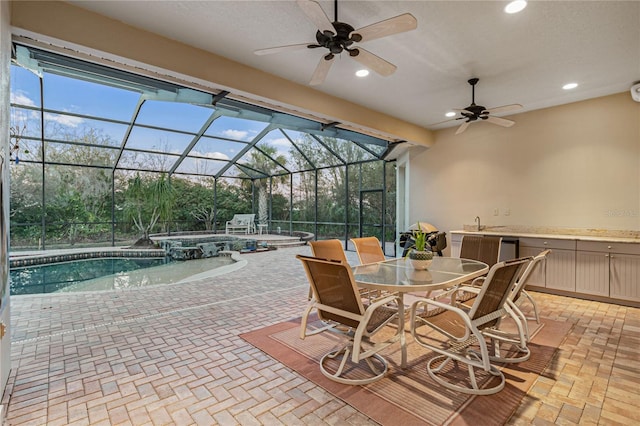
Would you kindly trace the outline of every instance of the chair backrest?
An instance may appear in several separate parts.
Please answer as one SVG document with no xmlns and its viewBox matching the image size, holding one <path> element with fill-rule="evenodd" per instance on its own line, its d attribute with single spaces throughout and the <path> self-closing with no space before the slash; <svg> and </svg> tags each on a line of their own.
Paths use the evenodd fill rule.
<svg viewBox="0 0 640 426">
<path fill-rule="evenodd" d="M 469 312 L 469 316 L 472 321 L 501 310 L 514 287 L 517 280 L 521 275 L 522 269 L 526 267 L 531 261 L 532 257 L 526 257 L 497 263 L 491 267 L 476 299 Z M 502 314 L 498 314 L 492 319 L 477 325 L 479 329 L 492 326 L 497 323 Z"/>
<path fill-rule="evenodd" d="M 551 251 L 549 248 L 536 255 L 526 268 L 519 279 L 510 296 L 511 300 L 518 300 L 527 283 L 528 280 L 533 270 L 541 261 L 545 260 L 548 255 Z"/>
<path fill-rule="evenodd" d="M 317 304 L 318 317 L 322 320 L 332 320 L 356 329 L 360 322 L 352 317 L 364 315 L 364 307 L 360 298 L 351 267 L 345 263 L 300 255 L 295 256 L 302 261 Z M 322 307 L 333 308 L 331 312 Z"/>
<path fill-rule="evenodd" d="M 499 260 L 502 238 L 494 236 L 486 236 L 464 235 L 462 241 L 460 254 L 460 258 L 476 260 L 486 263 L 490 267 L 496 264 Z"/>
<path fill-rule="evenodd" d="M 386 259 L 379 240 L 375 237 L 362 237 L 360 238 L 356 238 L 350 239 L 354 244 L 361 264 L 375 263 Z"/>
<path fill-rule="evenodd" d="M 232 219 L 231 222 L 235 224 L 242 225 L 248 225 L 254 222 L 255 220 L 255 214 L 235 214 Z"/>
<path fill-rule="evenodd" d="M 337 239 L 332 239 L 328 240 L 310 241 L 309 243 L 314 257 L 324 259 L 341 261 L 348 263 L 341 241 Z"/>
</svg>

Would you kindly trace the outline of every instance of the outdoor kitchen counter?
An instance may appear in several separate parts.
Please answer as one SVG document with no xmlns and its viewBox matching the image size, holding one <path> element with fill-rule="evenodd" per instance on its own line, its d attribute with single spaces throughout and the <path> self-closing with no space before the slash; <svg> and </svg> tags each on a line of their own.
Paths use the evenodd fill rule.
<svg viewBox="0 0 640 426">
<path fill-rule="evenodd" d="M 623 243 L 640 243 L 640 231 L 623 231 L 594 229 L 552 228 L 535 228 L 504 226 L 483 226 L 481 230 L 477 231 L 475 225 L 465 225 L 462 230 L 456 230 L 450 231 L 450 234 L 499 236 L 506 237 L 529 238 L 540 238 L 604 242 Z"/>
</svg>

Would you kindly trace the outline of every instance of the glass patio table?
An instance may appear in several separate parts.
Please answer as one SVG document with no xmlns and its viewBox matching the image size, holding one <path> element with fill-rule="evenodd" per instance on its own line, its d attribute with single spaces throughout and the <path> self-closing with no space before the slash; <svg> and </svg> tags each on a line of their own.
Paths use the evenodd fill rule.
<svg viewBox="0 0 640 426">
<path fill-rule="evenodd" d="M 399 309 L 399 317 L 404 318 L 404 293 L 424 292 L 428 294 L 432 291 L 450 288 L 488 273 L 489 268 L 487 264 L 475 260 L 436 256 L 427 270 L 417 270 L 412 267 L 408 258 L 396 258 L 375 263 L 361 265 L 353 267 L 354 277 L 359 287 L 368 289 L 399 293 L 400 300 Z M 398 326 L 398 331 L 400 338 L 402 360 L 401 367 L 405 369 L 407 356 L 404 320 L 400 320 Z"/>
</svg>

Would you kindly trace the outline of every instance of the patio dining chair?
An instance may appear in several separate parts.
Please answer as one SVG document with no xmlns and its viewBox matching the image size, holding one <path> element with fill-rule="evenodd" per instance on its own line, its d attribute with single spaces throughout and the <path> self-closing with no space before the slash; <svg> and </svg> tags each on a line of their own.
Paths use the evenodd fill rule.
<svg viewBox="0 0 640 426">
<path fill-rule="evenodd" d="M 309 244 L 314 257 L 331 260 L 335 260 L 344 262 L 348 263 L 341 241 L 337 239 L 331 239 L 327 240 L 309 241 Z"/>
<path fill-rule="evenodd" d="M 309 336 L 328 331 L 339 333 L 343 338 L 342 346 L 327 353 L 320 359 L 320 369 L 323 375 L 332 380 L 343 384 L 358 385 L 370 383 L 382 378 L 388 370 L 387 361 L 377 353 L 399 339 L 400 335 L 396 331 L 388 339 L 377 336 L 375 343 L 371 338 L 384 329 L 387 324 L 398 318 L 398 310 L 390 304 L 397 302 L 397 297 L 393 295 L 378 299 L 365 307 L 358 292 L 351 267 L 347 263 L 297 255 L 302 262 L 314 294 L 302 316 L 300 338 L 304 339 Z M 318 316 L 323 324 L 317 328 L 308 328 L 309 316 L 313 310 L 317 310 Z"/>
<path fill-rule="evenodd" d="M 489 271 L 470 310 L 465 310 L 445 302 L 424 298 L 416 300 L 411 306 L 410 315 L 411 333 L 417 344 L 439 354 L 427 361 L 427 371 L 430 377 L 442 386 L 452 390 L 471 394 L 486 395 L 498 392 L 505 387 L 505 376 L 492 362 L 487 339 L 493 344 L 502 338 L 486 334 L 489 330 L 493 331 L 499 327 L 501 319 L 507 312 L 507 300 L 521 272 L 530 262 L 532 258 L 524 258 L 496 263 Z M 465 377 L 454 374 L 459 365 L 466 365 Z M 479 383 L 478 378 L 486 379 L 488 383 Z M 436 309 L 427 309 L 431 306 Z"/>
<path fill-rule="evenodd" d="M 500 250 L 502 241 L 502 237 L 488 236 L 464 235 L 461 243 L 460 258 L 464 258 L 481 261 L 491 267 L 498 262 L 500 255 Z"/>
<path fill-rule="evenodd" d="M 502 237 L 488 236 L 463 235 L 460 253 L 460 258 L 476 260 L 486 263 L 490 268 L 498 262 L 500 255 L 500 249 L 502 241 Z M 458 300 L 463 302 L 473 297 L 473 294 L 467 293 L 457 293 Z M 485 276 L 479 277 L 470 282 L 462 284 L 464 285 L 478 285 Z"/>
<path fill-rule="evenodd" d="M 308 241 L 311 248 L 312 256 L 317 258 L 340 261 L 348 263 L 342 244 L 338 239 Z M 308 300 L 311 300 L 313 294 L 311 286 L 309 290 Z"/>
<path fill-rule="evenodd" d="M 357 254 L 361 264 L 375 263 L 376 262 L 384 261 L 386 258 L 382 249 L 381 244 L 377 237 L 361 237 L 359 238 L 352 238 L 351 240 L 355 246 Z"/>
<path fill-rule="evenodd" d="M 510 309 L 508 313 L 516 323 L 522 335 L 520 339 L 529 342 L 531 338 L 528 325 L 528 319 L 520 307 L 525 301 L 529 301 L 532 306 L 534 313 L 534 318 L 539 324 L 539 317 L 535 300 L 525 290 L 528 281 L 534 268 L 538 267 L 540 263 L 546 259 L 551 250 L 547 249 L 535 256 L 518 279 L 507 300 Z M 469 309 L 472 306 L 478 291 L 477 287 L 474 291 L 467 289 L 468 294 L 472 297 L 458 296 L 457 301 L 460 307 Z M 509 362 L 511 359 L 502 359 L 502 362 Z M 486 277 L 480 277 L 483 281 Z"/>
</svg>

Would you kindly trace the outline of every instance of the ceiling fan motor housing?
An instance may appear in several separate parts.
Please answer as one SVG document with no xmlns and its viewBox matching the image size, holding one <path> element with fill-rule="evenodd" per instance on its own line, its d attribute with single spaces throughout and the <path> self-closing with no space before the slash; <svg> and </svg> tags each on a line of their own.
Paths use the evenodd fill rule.
<svg viewBox="0 0 640 426">
<path fill-rule="evenodd" d="M 345 50 L 349 51 L 351 56 L 356 56 L 358 51 L 357 50 L 350 50 L 349 48 L 353 43 L 361 40 L 361 37 L 357 34 L 353 34 L 353 38 L 349 35 L 355 30 L 351 25 L 337 21 L 332 23 L 332 24 L 336 31 L 336 35 L 326 32 L 317 31 L 316 36 L 317 43 L 321 46 L 327 48 L 333 54 L 338 54 Z"/>
<path fill-rule="evenodd" d="M 478 119 L 488 119 L 488 114 L 485 107 L 474 103 L 466 108 L 460 113 L 471 121 L 474 121 Z"/>
</svg>

